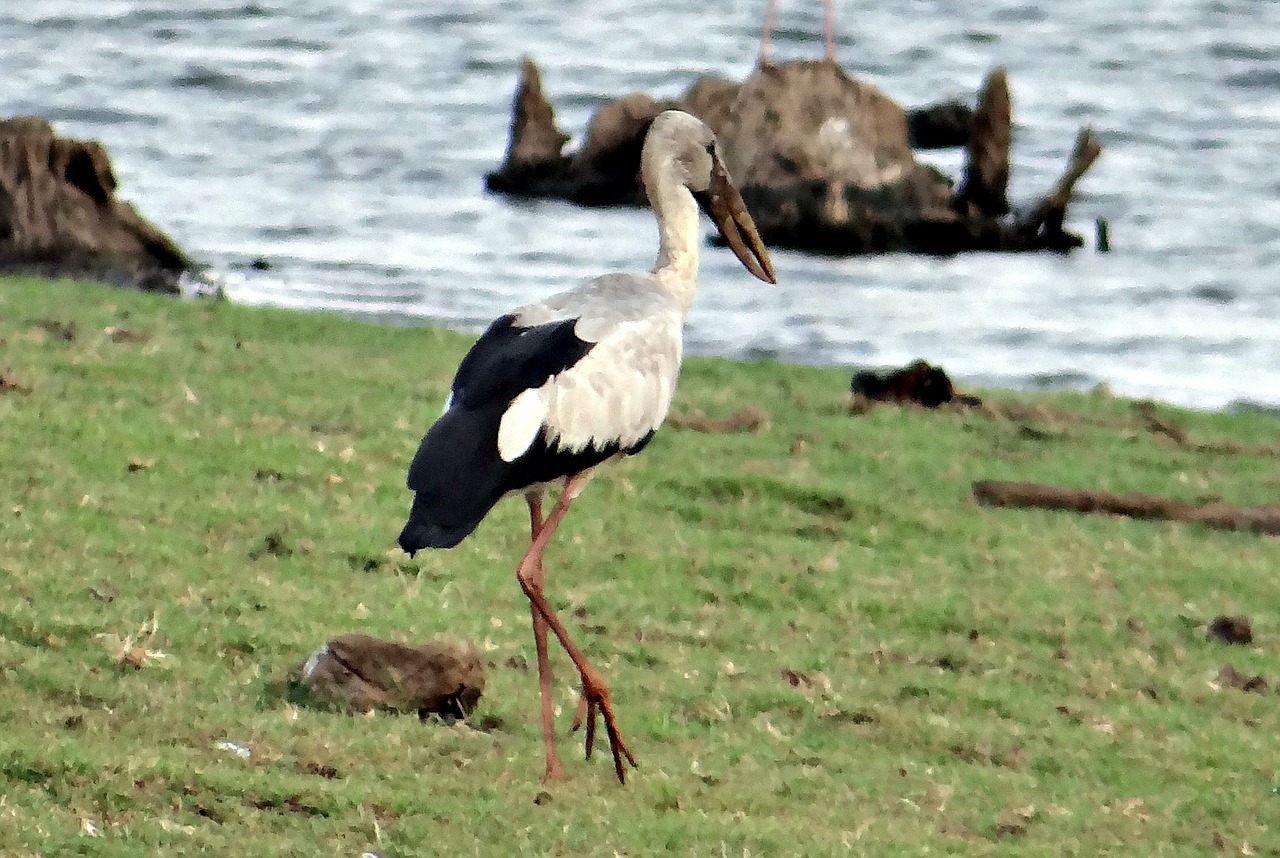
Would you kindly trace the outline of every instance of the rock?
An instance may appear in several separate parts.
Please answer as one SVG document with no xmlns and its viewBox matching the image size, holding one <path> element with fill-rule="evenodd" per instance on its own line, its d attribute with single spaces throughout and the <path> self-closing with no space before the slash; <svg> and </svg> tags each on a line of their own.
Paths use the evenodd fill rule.
<svg viewBox="0 0 1280 858">
<path fill-rule="evenodd" d="M 116 198 L 117 181 L 106 151 L 99 143 L 58 137 L 46 121 L 28 116 L 0 121 L 0 272 L 83 277 L 176 294 L 178 275 L 193 268 L 193 263 L 173 240 L 143 218 L 132 206 Z"/>
<path fill-rule="evenodd" d="M 907 111 L 907 118 L 909 135 L 912 147 L 918 150 L 938 149 L 965 146 L 969 141 L 974 119 L 974 109 L 968 105 L 956 99 Z"/>
<path fill-rule="evenodd" d="M 728 124 L 733 107 L 741 88 L 740 83 L 713 76 L 705 76 L 698 79 L 677 103 L 678 108 L 699 118 L 709 126 L 719 138 Z"/>
<path fill-rule="evenodd" d="M 837 64 L 827 61 L 800 61 L 758 68 L 742 86 L 722 138 L 728 172 L 734 176 L 764 240 L 769 244 L 842 254 L 908 249 L 913 242 L 908 232 L 923 219 L 954 220 L 948 208 L 952 192 L 951 182 L 934 169 L 917 164 L 910 146 L 905 110 L 873 85 L 848 76 Z"/>
<path fill-rule="evenodd" d="M 298 682 L 317 703 L 364 712 L 380 709 L 403 712 L 416 712 L 421 717 L 431 713 L 463 717 L 474 707 L 483 692 L 485 681 L 484 661 L 475 649 L 463 644 L 439 641 L 417 646 L 386 641 L 357 633 L 350 633 L 332 639 L 315 651 L 299 669 Z"/>
<path fill-rule="evenodd" d="M 592 118 L 582 145 L 569 160 L 567 167 L 575 187 L 572 199 L 582 205 L 610 205 L 622 200 L 642 206 L 646 202 L 638 171 L 641 148 L 649 127 L 659 114 L 670 107 L 670 103 L 658 101 L 644 93 L 633 93 L 602 106 Z"/>
</svg>

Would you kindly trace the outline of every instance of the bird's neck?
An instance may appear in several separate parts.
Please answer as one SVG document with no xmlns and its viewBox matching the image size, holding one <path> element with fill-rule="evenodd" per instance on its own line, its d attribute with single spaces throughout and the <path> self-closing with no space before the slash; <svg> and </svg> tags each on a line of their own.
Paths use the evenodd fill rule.
<svg viewBox="0 0 1280 858">
<path fill-rule="evenodd" d="M 692 195 L 682 186 L 671 187 L 668 193 L 656 196 L 651 202 L 658 219 L 660 238 L 659 252 L 653 272 L 661 288 L 668 293 L 686 316 L 694 300 L 698 269 L 699 217 L 696 203 Z"/>
</svg>

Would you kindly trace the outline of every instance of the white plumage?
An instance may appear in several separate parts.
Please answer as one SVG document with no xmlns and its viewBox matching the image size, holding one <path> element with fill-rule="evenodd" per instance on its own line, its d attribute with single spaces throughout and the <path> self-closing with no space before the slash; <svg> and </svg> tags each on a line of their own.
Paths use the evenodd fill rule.
<svg viewBox="0 0 1280 858">
<path fill-rule="evenodd" d="M 507 494 L 525 494 L 530 512 L 532 542 L 516 573 L 530 602 L 538 657 L 548 780 L 562 769 L 554 745 L 547 632 L 554 631 L 582 678 L 582 698 L 574 725 L 587 725 L 586 750 L 591 755 L 597 713 L 603 716 L 618 777 L 624 779 L 623 760 L 636 763 L 618 732 L 607 686 L 573 642 L 543 593 L 542 555 L 548 540 L 596 466 L 614 457 L 640 452 L 666 417 L 674 394 L 682 353 L 682 325 L 695 296 L 699 246 L 698 205 L 710 214 L 734 254 L 758 278 L 775 283 L 770 260 L 739 195 L 722 167 L 714 135 L 702 122 L 684 112 L 668 111 L 656 118 L 643 146 L 640 171 L 660 228 L 659 256 L 652 272 L 641 274 L 610 274 L 516 310 L 492 323 L 460 364 L 444 413 L 426 434 L 410 468 L 408 482 L 416 497 L 399 543 L 410 554 L 424 547 L 450 547 L 472 532 L 491 507 Z M 544 520 L 541 503 L 547 486 L 563 484 L 554 508 Z"/>
</svg>

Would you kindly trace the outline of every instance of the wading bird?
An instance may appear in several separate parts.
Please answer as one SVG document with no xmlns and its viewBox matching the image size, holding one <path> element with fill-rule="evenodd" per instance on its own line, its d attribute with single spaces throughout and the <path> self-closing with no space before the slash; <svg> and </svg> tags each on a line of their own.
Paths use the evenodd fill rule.
<svg viewBox="0 0 1280 858">
<path fill-rule="evenodd" d="M 770 63 L 772 54 L 771 37 L 774 25 L 776 0 L 768 0 L 758 58 L 759 65 L 764 66 Z M 833 0 L 823 0 L 824 22 L 824 37 L 825 59 L 831 62 L 835 62 L 834 21 Z"/>
<path fill-rule="evenodd" d="M 548 541 L 597 466 L 616 457 L 640 453 L 665 419 L 674 393 L 682 356 L 682 326 L 695 296 L 699 245 L 698 206 L 708 213 L 739 260 L 755 277 L 774 284 L 772 263 L 740 195 L 725 172 L 713 132 L 699 120 L 681 111 L 667 111 L 655 118 L 642 146 L 641 175 L 659 226 L 660 243 L 656 265 L 649 274 L 608 274 L 496 319 L 459 365 L 443 415 L 426 433 L 408 471 L 408 487 L 417 493 L 398 543 L 411 555 L 422 548 L 451 548 L 472 532 L 495 504 L 508 495 L 524 495 L 530 514 L 531 544 L 517 567 L 517 580 L 530 601 L 539 677 L 547 780 L 557 779 L 563 772 L 555 747 L 547 631 L 555 634 L 580 674 L 582 691 L 572 728 L 586 726 L 585 755 L 592 753 L 598 714 L 603 717 L 618 779 L 625 783 L 624 761 L 637 765 L 619 731 L 607 686 L 572 639 L 543 592 L 543 554 Z M 541 507 L 547 489 L 562 486 L 553 508 L 544 520 Z"/>
</svg>

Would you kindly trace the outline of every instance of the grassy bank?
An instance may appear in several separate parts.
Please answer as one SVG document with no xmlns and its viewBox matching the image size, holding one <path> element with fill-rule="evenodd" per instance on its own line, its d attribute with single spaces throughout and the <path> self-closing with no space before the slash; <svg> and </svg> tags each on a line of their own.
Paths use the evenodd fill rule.
<svg viewBox="0 0 1280 858">
<path fill-rule="evenodd" d="M 687 363 L 676 409 L 721 417 L 754 403 L 770 416 L 763 432 L 714 434 L 667 428 L 645 454 L 596 478 L 548 551 L 549 592 L 611 684 L 624 732 L 642 764 L 624 788 L 615 783 L 607 753 L 584 763 L 578 739 L 561 741 L 569 778 L 538 803 L 541 751 L 527 606 L 512 573 L 527 540 L 523 505 L 507 501 L 458 549 L 408 558 L 392 546 L 409 502 L 402 474 L 470 339 L 449 332 L 373 327 L 326 316 L 170 300 L 73 284 L 7 279 L 0 290 L 0 532 L 0 854 L 442 855 L 678 855 L 1163 854 L 1280 849 L 1280 778 L 1274 756 L 1278 698 L 1213 685 L 1221 664 L 1280 680 L 1280 540 L 1178 524 L 977 507 L 967 497 L 973 479 L 1016 479 L 1242 503 L 1272 502 L 1280 492 L 1280 458 L 1177 446 L 1148 431 L 1122 399 L 995 395 L 1018 406 L 1018 419 L 886 407 L 852 418 L 843 405 L 846 371 L 710 360 Z M 490 669 L 485 697 L 465 724 L 340 714 L 292 704 L 280 679 L 326 638 L 352 629 L 403 641 L 450 635 L 485 647 Z M 1280 419 L 1161 410 L 1199 441 L 1275 445 Z M 1258 638 L 1251 649 L 1207 641 L 1204 624 L 1218 614 L 1248 613 Z M 576 698 L 566 658 L 555 661 L 565 728 Z M 149 651 L 141 669 L 119 663 L 124 643 Z"/>
</svg>

